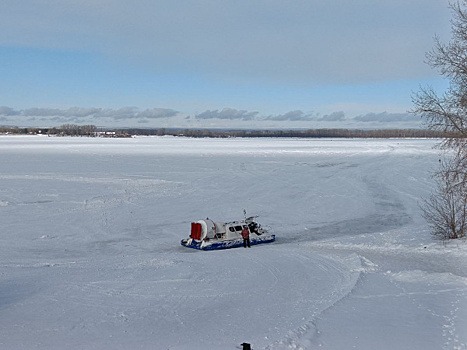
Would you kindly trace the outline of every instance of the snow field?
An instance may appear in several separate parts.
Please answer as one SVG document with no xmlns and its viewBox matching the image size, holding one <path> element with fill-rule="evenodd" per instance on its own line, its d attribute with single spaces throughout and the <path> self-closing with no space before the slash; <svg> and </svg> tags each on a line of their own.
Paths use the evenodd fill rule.
<svg viewBox="0 0 467 350">
<path fill-rule="evenodd" d="M 465 241 L 444 246 L 432 240 L 418 208 L 419 199 L 430 192 L 430 172 L 439 162 L 434 140 L 389 140 L 193 139 L 165 137 L 122 139 L 57 138 L 0 136 L 0 222 L 0 347 L 7 349 L 155 349 L 233 349 L 246 340 L 256 349 L 375 349 L 465 349 L 467 344 L 466 255 Z M 210 216 L 214 220 L 233 220 L 242 217 L 244 208 L 277 235 L 277 242 L 245 249 L 203 252 L 182 248 L 178 242 L 189 234 L 190 222 Z"/>
</svg>

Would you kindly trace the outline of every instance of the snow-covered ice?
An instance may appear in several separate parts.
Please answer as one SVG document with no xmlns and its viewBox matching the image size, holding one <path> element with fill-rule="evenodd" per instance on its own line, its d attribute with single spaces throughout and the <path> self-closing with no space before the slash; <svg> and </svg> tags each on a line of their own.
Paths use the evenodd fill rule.
<svg viewBox="0 0 467 350">
<path fill-rule="evenodd" d="M 417 203 L 430 193 L 433 182 L 430 174 L 438 164 L 439 154 L 433 147 L 435 140 L 196 139 L 168 137 L 139 137 L 126 139 L 56 138 L 41 136 L 1 136 L 0 147 L 0 349 L 236 349 L 245 341 L 255 349 L 467 349 L 467 243 L 462 240 L 444 244 L 432 238 Z M 276 234 L 277 242 L 244 249 L 204 252 L 181 247 L 180 240 L 189 234 L 190 222 L 208 217 L 219 221 L 243 218 L 243 208 Z"/>
</svg>

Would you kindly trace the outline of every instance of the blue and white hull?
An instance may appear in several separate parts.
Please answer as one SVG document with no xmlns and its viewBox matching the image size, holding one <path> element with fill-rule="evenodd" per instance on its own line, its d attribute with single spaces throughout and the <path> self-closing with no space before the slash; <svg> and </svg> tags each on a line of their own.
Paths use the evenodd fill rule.
<svg viewBox="0 0 467 350">
<path fill-rule="evenodd" d="M 181 240 L 181 245 L 191 248 L 201 250 L 217 250 L 233 248 L 239 247 L 243 247 L 244 243 L 242 238 L 233 239 L 229 240 L 221 240 L 215 239 L 207 241 L 203 241 L 195 240 L 190 238 Z M 270 243 L 275 241 L 275 235 L 274 234 L 270 235 L 263 235 L 255 237 L 250 237 L 250 245 L 255 245 L 265 243 Z"/>
</svg>

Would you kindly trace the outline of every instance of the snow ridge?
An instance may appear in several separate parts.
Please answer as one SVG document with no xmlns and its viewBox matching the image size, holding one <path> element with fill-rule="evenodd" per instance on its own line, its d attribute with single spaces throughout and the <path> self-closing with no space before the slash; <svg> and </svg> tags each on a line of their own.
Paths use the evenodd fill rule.
<svg viewBox="0 0 467 350">
<path fill-rule="evenodd" d="M 338 288 L 331 291 L 326 300 L 322 300 L 318 308 L 312 314 L 310 319 L 295 330 L 288 331 L 285 338 L 265 347 L 266 350 L 274 350 L 291 349 L 304 350 L 309 349 L 312 345 L 317 343 L 320 332 L 316 324 L 316 322 L 325 312 L 350 295 L 358 283 L 362 274 L 365 270 L 364 264 L 362 264 L 362 258 L 354 253 L 344 258 L 339 258 L 335 257 L 335 261 L 340 263 L 339 272 L 339 283 L 337 283 Z"/>
</svg>

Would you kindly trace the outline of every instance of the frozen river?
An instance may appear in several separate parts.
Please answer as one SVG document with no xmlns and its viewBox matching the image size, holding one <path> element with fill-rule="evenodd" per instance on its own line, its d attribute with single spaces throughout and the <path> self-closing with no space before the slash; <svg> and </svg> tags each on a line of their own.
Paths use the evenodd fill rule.
<svg viewBox="0 0 467 350">
<path fill-rule="evenodd" d="M 0 136 L 0 348 L 9 349 L 234 349 L 246 341 L 255 349 L 467 349 L 467 252 L 465 240 L 444 245 L 432 239 L 417 203 L 433 189 L 431 174 L 440 159 L 432 140 L 197 139 L 166 137 L 139 137 L 128 139 L 58 138 L 39 136 Z M 221 251 L 203 252 L 181 247 L 179 241 L 189 235 L 190 222 L 208 217 L 218 221 L 242 219 L 244 209 L 277 235 L 276 243 Z"/>
</svg>

